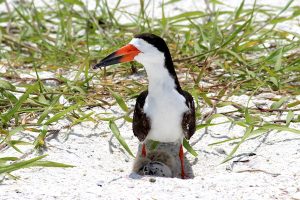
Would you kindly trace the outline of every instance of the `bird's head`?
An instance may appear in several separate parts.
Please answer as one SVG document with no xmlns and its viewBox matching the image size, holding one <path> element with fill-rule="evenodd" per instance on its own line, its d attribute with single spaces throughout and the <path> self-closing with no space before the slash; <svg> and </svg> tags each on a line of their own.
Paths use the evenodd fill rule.
<svg viewBox="0 0 300 200">
<path fill-rule="evenodd" d="M 122 47 L 116 51 L 112 53 L 103 59 L 97 64 L 93 67 L 94 69 L 103 67 L 119 63 L 129 62 L 134 60 L 144 65 L 146 65 L 149 63 L 164 62 L 166 58 L 171 59 L 170 53 L 168 48 L 164 40 L 158 36 L 148 33 L 144 33 L 135 36 L 128 44 Z"/>
</svg>

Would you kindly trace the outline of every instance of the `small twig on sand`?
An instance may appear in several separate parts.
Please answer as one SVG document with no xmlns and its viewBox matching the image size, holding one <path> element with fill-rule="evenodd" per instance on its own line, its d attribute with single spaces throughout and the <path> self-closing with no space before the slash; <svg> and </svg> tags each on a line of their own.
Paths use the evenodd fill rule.
<svg viewBox="0 0 300 200">
<path fill-rule="evenodd" d="M 283 112 L 296 111 L 300 111 L 300 108 L 292 109 L 272 109 L 262 108 L 257 106 L 256 110 L 259 110 L 263 112 Z"/>
<path fill-rule="evenodd" d="M 280 173 L 274 173 L 268 172 L 264 170 L 258 169 L 250 169 L 246 170 L 242 170 L 236 171 L 238 173 L 251 172 L 249 173 L 254 172 L 260 172 L 268 174 L 274 176 L 272 177 L 276 177 L 280 175 Z"/>
</svg>

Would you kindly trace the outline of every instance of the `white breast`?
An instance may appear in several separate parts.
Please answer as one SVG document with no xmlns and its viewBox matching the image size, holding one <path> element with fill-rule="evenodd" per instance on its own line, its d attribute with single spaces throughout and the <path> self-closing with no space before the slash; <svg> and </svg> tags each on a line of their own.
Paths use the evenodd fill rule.
<svg viewBox="0 0 300 200">
<path fill-rule="evenodd" d="M 182 125 L 182 119 L 183 113 L 187 111 L 188 109 L 185 103 L 184 97 L 179 94 L 175 89 L 170 91 L 166 91 L 158 95 L 158 93 L 154 96 L 149 93 L 144 106 L 144 110 L 148 117 L 150 118 L 151 126 L 150 132 L 148 134 L 147 139 L 163 142 L 181 142 L 182 138 L 184 137 L 183 132 Z"/>
</svg>

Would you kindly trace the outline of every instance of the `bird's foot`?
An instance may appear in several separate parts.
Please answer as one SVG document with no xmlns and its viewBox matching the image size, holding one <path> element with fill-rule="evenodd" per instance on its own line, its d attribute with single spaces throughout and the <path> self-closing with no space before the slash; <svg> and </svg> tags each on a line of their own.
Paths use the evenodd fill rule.
<svg viewBox="0 0 300 200">
<path fill-rule="evenodd" d="M 192 177 L 189 177 L 189 176 L 185 174 L 181 174 L 181 179 L 190 179 Z"/>
</svg>

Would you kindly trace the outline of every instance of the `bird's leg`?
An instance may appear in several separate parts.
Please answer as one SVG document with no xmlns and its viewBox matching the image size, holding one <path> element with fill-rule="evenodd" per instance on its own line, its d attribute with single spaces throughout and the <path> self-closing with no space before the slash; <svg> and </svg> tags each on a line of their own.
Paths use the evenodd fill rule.
<svg viewBox="0 0 300 200">
<path fill-rule="evenodd" d="M 142 148 L 142 156 L 145 157 L 146 157 L 146 148 L 145 143 L 143 143 Z"/>
<path fill-rule="evenodd" d="M 181 178 L 184 179 L 185 178 L 184 165 L 184 160 L 183 149 L 182 144 L 180 145 L 179 156 L 181 164 Z"/>
</svg>

